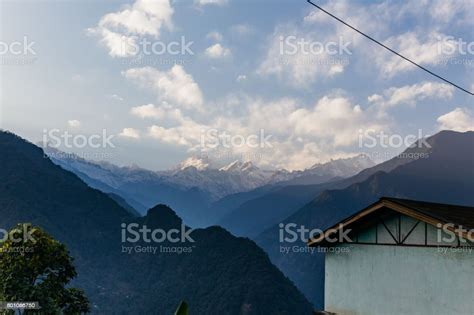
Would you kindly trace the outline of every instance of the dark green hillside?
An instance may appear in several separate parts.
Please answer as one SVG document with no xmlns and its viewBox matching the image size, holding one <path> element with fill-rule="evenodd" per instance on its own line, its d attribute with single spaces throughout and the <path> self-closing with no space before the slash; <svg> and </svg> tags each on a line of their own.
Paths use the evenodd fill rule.
<svg viewBox="0 0 474 315">
<path fill-rule="evenodd" d="M 77 176 L 62 169 L 43 156 L 42 150 L 10 133 L 0 131 L 0 227 L 8 229 L 19 222 L 29 222 L 41 227 L 55 238 L 66 244 L 75 260 L 78 276 L 74 284 L 84 289 L 91 302 L 93 312 L 100 314 L 172 314 L 182 299 L 189 303 L 190 314 L 310 314 L 312 307 L 296 288 L 270 261 L 267 255 L 253 242 L 247 239 L 234 237 L 219 226 L 192 231 L 193 244 L 159 243 L 155 246 L 175 247 L 179 246 L 192 247 L 188 253 L 122 254 L 121 223 L 135 223 L 165 230 L 181 226 L 181 219 L 167 206 L 158 206 L 151 209 L 145 217 L 135 218 L 108 196 L 87 186 Z M 151 245 L 148 243 L 138 243 L 133 245 Z"/>
</svg>

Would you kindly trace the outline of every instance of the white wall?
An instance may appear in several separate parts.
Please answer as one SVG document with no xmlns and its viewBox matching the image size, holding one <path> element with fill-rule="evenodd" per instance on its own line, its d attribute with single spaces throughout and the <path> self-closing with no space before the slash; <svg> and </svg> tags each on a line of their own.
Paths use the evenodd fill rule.
<svg viewBox="0 0 474 315">
<path fill-rule="evenodd" d="M 464 252 L 452 252 L 451 248 L 431 248 L 382 245 L 351 245 L 343 244 L 339 247 L 348 247 L 350 253 L 330 253 L 326 255 L 325 302 L 325 310 L 339 314 L 364 315 L 415 315 L 422 314 L 433 315 L 437 314 L 444 315 L 456 314 L 461 315 L 474 315 L 474 248 L 453 249 Z"/>
</svg>

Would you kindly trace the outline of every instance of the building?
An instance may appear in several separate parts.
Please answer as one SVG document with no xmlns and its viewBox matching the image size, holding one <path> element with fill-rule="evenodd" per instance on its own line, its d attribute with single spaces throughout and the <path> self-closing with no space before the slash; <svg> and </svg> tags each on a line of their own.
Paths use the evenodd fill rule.
<svg viewBox="0 0 474 315">
<path fill-rule="evenodd" d="M 468 207 L 390 198 L 381 198 L 380 200 L 328 229 L 322 234 L 310 240 L 308 246 L 321 246 L 326 250 L 325 267 L 325 311 L 320 314 L 366 315 L 405 314 L 474 314 L 474 207 Z"/>
</svg>

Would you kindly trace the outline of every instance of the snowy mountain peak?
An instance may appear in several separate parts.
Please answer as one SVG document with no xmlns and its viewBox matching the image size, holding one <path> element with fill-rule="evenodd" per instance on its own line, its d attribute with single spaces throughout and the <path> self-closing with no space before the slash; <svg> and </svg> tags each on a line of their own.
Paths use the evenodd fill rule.
<svg viewBox="0 0 474 315">
<path fill-rule="evenodd" d="M 337 165 L 341 165 L 343 164 L 348 166 L 351 165 L 355 167 L 363 167 L 365 168 L 373 166 L 375 164 L 368 156 L 363 154 L 360 154 L 355 156 L 346 158 L 337 159 L 333 159 L 331 158 L 329 162 L 323 163 L 317 163 L 307 169 L 310 170 L 317 169 L 323 167 L 327 167 Z"/>
<path fill-rule="evenodd" d="M 247 172 L 257 170 L 259 169 L 250 161 L 242 162 L 238 160 L 235 161 L 225 166 L 220 168 L 219 171 L 230 172 Z"/>
<path fill-rule="evenodd" d="M 184 170 L 190 167 L 192 167 L 200 171 L 206 170 L 210 167 L 210 163 L 207 159 L 203 158 L 195 157 L 190 157 L 182 162 L 178 165 L 177 169 L 182 170 Z"/>
<path fill-rule="evenodd" d="M 257 168 L 251 161 L 246 161 L 248 162 L 244 162 L 241 167 L 241 171 L 245 172 L 254 171 L 258 170 L 258 166 Z"/>
<path fill-rule="evenodd" d="M 241 164 L 239 160 L 235 160 L 235 161 L 225 166 L 220 168 L 219 171 L 227 171 L 225 172 L 236 170 L 240 168 L 240 164 Z"/>
</svg>

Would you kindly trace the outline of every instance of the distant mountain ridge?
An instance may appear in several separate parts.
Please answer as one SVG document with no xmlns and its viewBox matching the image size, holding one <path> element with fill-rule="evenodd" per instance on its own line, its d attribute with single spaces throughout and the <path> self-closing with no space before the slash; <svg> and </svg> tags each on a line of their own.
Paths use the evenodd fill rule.
<svg viewBox="0 0 474 315">
<path fill-rule="evenodd" d="M 90 186 L 105 192 L 120 196 L 139 212 L 143 214 L 147 208 L 159 203 L 167 204 L 180 210 L 180 214 L 191 226 L 206 226 L 216 223 L 225 212 L 219 213 L 213 205 L 218 200 L 226 196 L 251 190 L 268 185 L 294 184 L 290 181 L 310 183 L 319 183 L 327 181 L 339 176 L 346 177 L 353 175 L 369 165 L 374 165 L 367 157 L 361 156 L 318 164 L 304 171 L 268 170 L 261 169 L 249 161 L 235 161 L 225 166 L 218 167 L 208 160 L 203 158 L 192 157 L 182 162 L 174 169 L 156 172 L 135 167 L 119 167 L 106 162 L 94 162 L 45 146 L 44 149 L 53 162 L 76 174 Z"/>
<path fill-rule="evenodd" d="M 164 252 L 126 254 L 123 249 L 122 229 L 124 225 L 132 223 L 165 230 L 180 227 L 183 221 L 169 206 L 160 205 L 152 207 L 144 217 L 135 217 L 107 195 L 86 185 L 78 176 L 52 163 L 49 158 L 45 158 L 41 149 L 8 132 L 0 132 L 0 227 L 8 229 L 20 222 L 30 222 L 41 227 L 58 240 L 65 243 L 74 258 L 78 273 L 76 284 L 85 290 L 92 303 L 92 312 L 96 314 L 172 314 L 180 300 L 186 300 L 194 314 L 242 314 L 243 309 L 249 314 L 311 314 L 312 306 L 287 278 L 270 262 L 268 257 L 253 241 L 235 237 L 220 227 L 192 230 L 193 245 L 189 252 L 180 254 Z M 143 239 L 136 243 L 130 243 L 132 247 L 147 248 L 150 244 Z M 158 244 L 167 248 L 177 244 L 167 241 Z"/>
<path fill-rule="evenodd" d="M 352 176 L 364 170 L 374 167 L 374 163 L 366 155 L 359 155 L 352 158 L 333 160 L 327 163 L 315 165 L 304 171 L 293 172 L 294 177 L 271 186 L 236 195 L 229 196 L 212 205 L 214 212 L 226 213 L 217 223 L 237 235 L 251 237 L 255 237 L 274 224 L 281 221 L 316 196 L 323 190 L 337 185 L 344 181 L 345 177 Z M 226 211 L 226 207 L 231 209 Z"/>
<path fill-rule="evenodd" d="M 290 215 L 265 231 L 255 238 L 257 242 L 270 256 L 272 260 L 305 294 L 317 307 L 322 307 L 323 301 L 324 279 L 324 254 L 311 254 L 293 253 L 283 254 L 279 251 L 281 246 L 306 246 L 301 242 L 288 244 L 279 242 L 280 224 L 286 224 L 291 223 L 311 229 L 315 228 L 324 229 L 347 217 L 384 196 L 451 204 L 474 205 L 474 131 L 462 133 L 451 131 L 443 131 L 427 139 L 431 148 L 421 147 L 408 148 L 403 154 L 376 166 L 365 170 L 353 177 L 341 181 L 317 194 L 313 200 L 296 210 Z"/>
</svg>

